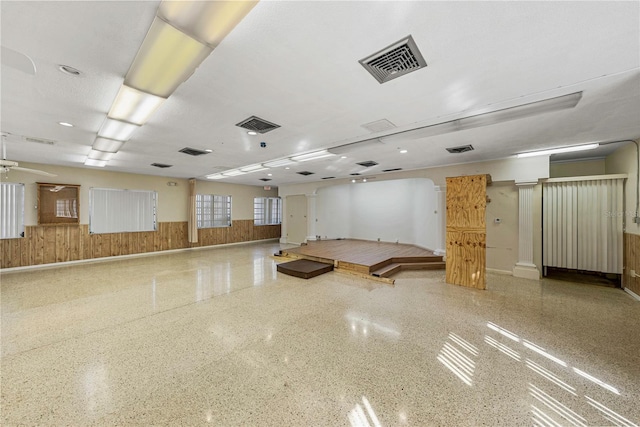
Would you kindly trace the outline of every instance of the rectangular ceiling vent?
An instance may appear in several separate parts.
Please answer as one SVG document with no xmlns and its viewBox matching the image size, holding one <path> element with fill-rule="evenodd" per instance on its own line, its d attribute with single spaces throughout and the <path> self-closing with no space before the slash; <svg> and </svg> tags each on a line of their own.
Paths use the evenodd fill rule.
<svg viewBox="0 0 640 427">
<path fill-rule="evenodd" d="M 378 165 L 378 163 L 374 161 L 368 160 L 370 161 L 364 161 L 356 164 L 364 167 L 371 167 L 377 165 Z"/>
<path fill-rule="evenodd" d="M 196 156 L 202 155 L 209 154 L 209 152 L 196 149 L 187 147 L 184 148 L 178 151 L 189 155 Z"/>
<path fill-rule="evenodd" d="M 358 173 L 350 173 L 351 176 L 359 176 L 362 174 Z"/>
<path fill-rule="evenodd" d="M 38 143 L 43 144 L 50 145 L 54 145 L 55 142 L 54 141 L 45 139 L 32 137 L 24 136 L 23 139 L 26 142 Z"/>
<path fill-rule="evenodd" d="M 302 172 L 297 172 L 298 174 L 306 176 L 314 174 L 313 172 L 307 171 L 300 171 Z"/>
<path fill-rule="evenodd" d="M 471 145 L 463 145 L 465 146 L 450 147 L 445 149 L 450 153 L 455 154 L 457 154 L 472 151 L 474 150 L 473 146 Z"/>
<path fill-rule="evenodd" d="M 150 165 L 155 167 L 162 168 L 168 168 L 173 166 L 173 165 L 158 163 L 153 163 Z"/>
<path fill-rule="evenodd" d="M 279 125 L 270 122 L 260 118 L 256 116 L 252 116 L 236 124 L 236 126 L 242 127 L 242 128 L 262 134 L 266 133 L 280 127 Z"/>
<path fill-rule="evenodd" d="M 393 168 L 391 169 L 386 169 L 381 172 L 389 172 L 402 170 L 402 168 Z"/>
<path fill-rule="evenodd" d="M 261 178 L 258 180 L 264 181 L 262 182 L 267 182 L 273 180 L 269 178 Z"/>
<path fill-rule="evenodd" d="M 394 43 L 366 58 L 359 61 L 362 66 L 381 84 L 401 76 L 428 66 L 414 41 L 411 35 L 410 35 L 395 43 Z"/>
<path fill-rule="evenodd" d="M 387 131 L 396 128 L 396 127 L 393 123 L 386 119 L 382 119 L 362 125 L 360 126 L 368 130 L 373 133 Z"/>
<path fill-rule="evenodd" d="M 320 179 L 326 180 L 329 179 L 333 179 L 336 177 L 332 176 L 327 176 L 329 177 L 324 177 Z"/>
</svg>

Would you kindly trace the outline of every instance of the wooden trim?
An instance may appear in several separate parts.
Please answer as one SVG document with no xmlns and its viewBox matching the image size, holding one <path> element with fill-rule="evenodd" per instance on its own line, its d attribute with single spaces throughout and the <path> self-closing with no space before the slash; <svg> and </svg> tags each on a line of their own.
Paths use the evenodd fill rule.
<svg viewBox="0 0 640 427">
<path fill-rule="evenodd" d="M 623 265 L 624 265 L 622 282 L 625 289 L 630 291 L 637 295 L 640 295 L 640 277 L 631 277 L 630 273 L 633 269 L 637 275 L 640 275 L 640 235 L 637 235 L 628 233 L 624 233 L 624 245 L 623 250 L 624 258 Z"/>
</svg>

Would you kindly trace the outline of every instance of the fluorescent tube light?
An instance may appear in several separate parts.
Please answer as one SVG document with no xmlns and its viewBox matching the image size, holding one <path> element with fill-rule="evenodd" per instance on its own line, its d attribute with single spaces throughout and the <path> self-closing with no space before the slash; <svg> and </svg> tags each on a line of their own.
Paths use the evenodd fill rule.
<svg viewBox="0 0 640 427">
<path fill-rule="evenodd" d="M 222 175 L 226 177 L 230 177 L 242 175 L 246 174 L 247 173 L 237 169 L 235 170 L 230 170 L 222 173 Z"/>
<path fill-rule="evenodd" d="M 592 143 L 594 144 L 589 144 L 558 148 L 529 152 L 521 153 L 517 154 L 517 158 L 523 158 L 536 156 L 549 155 L 561 153 L 574 152 L 594 149 L 599 147 L 599 143 Z"/>
<path fill-rule="evenodd" d="M 462 118 L 418 128 L 378 138 L 384 143 L 406 140 L 417 139 L 485 126 L 537 115 L 549 112 L 565 109 L 574 108 L 580 100 L 582 96 L 582 91 L 570 94 L 516 106 L 494 111 L 476 114 L 472 114 Z"/>
<path fill-rule="evenodd" d="M 106 138 L 97 137 L 93 144 L 93 149 L 105 152 L 115 153 L 119 151 L 124 144 L 124 142 Z"/>
<path fill-rule="evenodd" d="M 139 127 L 138 125 L 117 120 L 111 119 L 107 117 L 102 126 L 98 132 L 98 136 L 105 138 L 112 139 L 120 141 L 126 141 L 130 139 L 132 135 Z"/>
<path fill-rule="evenodd" d="M 261 164 L 264 166 L 268 168 L 273 168 L 290 165 L 296 163 L 292 160 L 287 158 L 285 159 L 281 159 L 268 162 Z"/>
<path fill-rule="evenodd" d="M 102 167 L 106 166 L 107 162 L 107 161 L 102 160 L 86 159 L 84 163 L 85 165 L 90 166 Z"/>
<path fill-rule="evenodd" d="M 149 118 L 165 100 L 164 98 L 149 94 L 127 86 L 122 85 L 108 114 L 108 117 L 119 120 L 139 125 L 143 125 Z"/>
<path fill-rule="evenodd" d="M 336 155 L 331 153 L 327 150 L 323 150 L 300 155 L 290 157 L 291 160 L 301 162 L 310 161 Z"/>
<path fill-rule="evenodd" d="M 190 37 L 156 16 L 125 78 L 125 85 L 164 98 L 169 97 L 179 85 L 188 79 L 207 56 L 211 53 L 212 49 Z"/>
<path fill-rule="evenodd" d="M 88 153 L 88 158 L 94 160 L 100 160 L 107 161 L 111 159 L 113 157 L 114 153 L 106 152 L 93 149 Z"/>
<path fill-rule="evenodd" d="M 215 48 L 249 12 L 259 1 L 161 1 L 157 15 L 189 35 Z"/>
<path fill-rule="evenodd" d="M 215 174 L 207 175 L 206 178 L 211 180 L 215 180 L 222 179 L 226 178 L 226 177 L 219 173 L 217 173 Z"/>
<path fill-rule="evenodd" d="M 265 167 L 260 164 L 255 164 L 257 165 L 252 165 L 240 168 L 240 171 L 247 173 L 248 173 L 267 170 L 268 168 Z"/>
</svg>

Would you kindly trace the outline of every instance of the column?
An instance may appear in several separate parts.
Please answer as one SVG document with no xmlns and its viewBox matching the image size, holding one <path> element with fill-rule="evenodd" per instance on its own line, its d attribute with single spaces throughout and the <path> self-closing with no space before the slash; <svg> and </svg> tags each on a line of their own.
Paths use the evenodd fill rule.
<svg viewBox="0 0 640 427">
<path fill-rule="evenodd" d="M 435 186 L 436 197 L 435 224 L 437 229 L 436 234 L 437 247 L 435 250 L 436 255 L 446 255 L 446 188 L 445 184 L 440 186 Z"/>
<path fill-rule="evenodd" d="M 538 183 L 535 181 L 517 182 L 519 207 L 518 213 L 519 219 L 519 232 L 518 261 L 513 270 L 513 276 L 517 277 L 540 280 L 540 273 L 533 261 L 533 202 L 534 186 Z"/>
<path fill-rule="evenodd" d="M 286 244 L 288 243 L 287 238 L 287 227 L 288 219 L 286 214 L 287 210 L 286 203 L 286 196 L 282 195 L 284 196 L 280 196 L 282 205 L 281 206 L 282 212 L 281 232 L 280 243 L 282 244 Z"/>
<path fill-rule="evenodd" d="M 307 202 L 307 234 L 306 241 L 316 240 L 316 224 L 317 220 L 316 215 L 316 198 L 317 194 L 315 192 L 311 194 L 306 194 Z"/>
</svg>

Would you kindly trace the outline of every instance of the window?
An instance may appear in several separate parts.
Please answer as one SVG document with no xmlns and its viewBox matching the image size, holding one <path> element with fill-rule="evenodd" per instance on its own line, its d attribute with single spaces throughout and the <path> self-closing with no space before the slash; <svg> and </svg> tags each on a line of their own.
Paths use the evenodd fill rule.
<svg viewBox="0 0 640 427">
<path fill-rule="evenodd" d="M 4 239 L 24 237 L 24 184 L 10 183 L 0 183 L 0 238 Z"/>
<path fill-rule="evenodd" d="M 75 184 L 66 184 L 38 183 L 38 200 L 37 204 L 38 208 L 38 224 L 43 225 L 58 225 L 79 224 L 78 200 L 80 186 Z"/>
<path fill-rule="evenodd" d="M 89 198 L 90 208 L 90 233 L 106 233 L 152 231 L 156 230 L 157 195 L 155 191 L 111 189 L 91 188 Z"/>
<path fill-rule="evenodd" d="M 225 227 L 231 226 L 231 196 L 226 196 L 206 194 L 196 194 L 196 205 L 197 227 L 200 228 Z"/>
<path fill-rule="evenodd" d="M 281 223 L 281 199 L 276 197 L 259 197 L 254 199 L 254 225 L 273 225 Z"/>
</svg>

